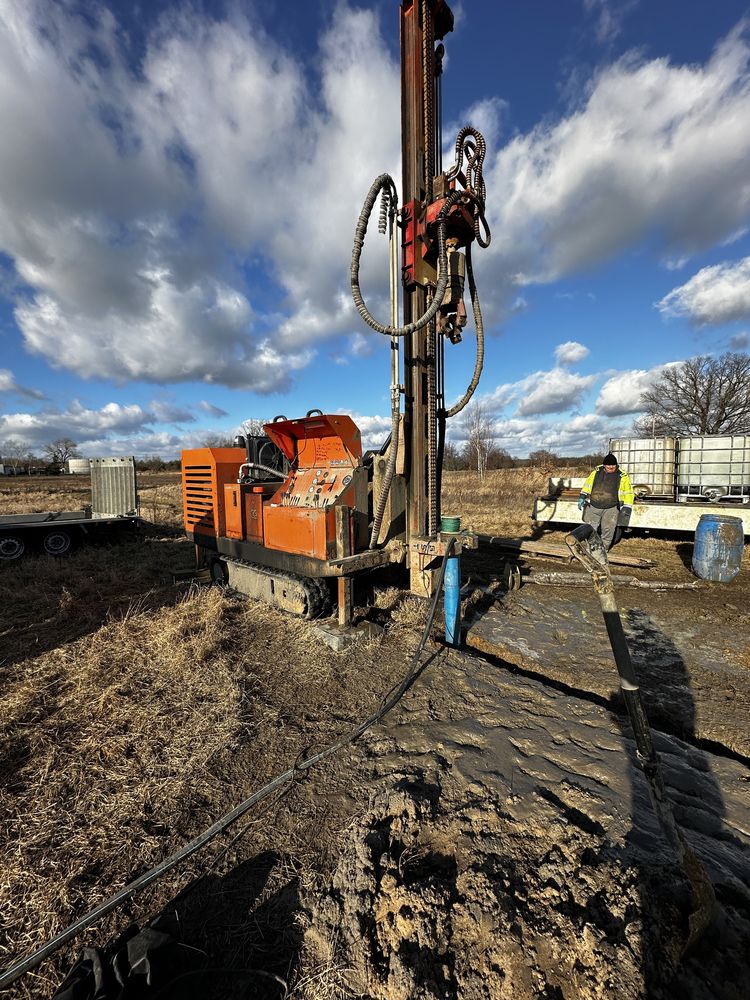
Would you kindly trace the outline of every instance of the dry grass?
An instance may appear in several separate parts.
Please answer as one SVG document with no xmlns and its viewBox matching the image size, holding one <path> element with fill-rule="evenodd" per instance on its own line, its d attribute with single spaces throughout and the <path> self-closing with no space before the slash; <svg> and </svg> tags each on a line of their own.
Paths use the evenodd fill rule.
<svg viewBox="0 0 750 1000">
<path fill-rule="evenodd" d="M 34 477 L 17 477 L 0 480 L 0 514 L 11 513 L 35 513 L 47 511 L 80 510 L 91 502 L 90 478 L 86 476 L 60 476 L 41 480 Z M 143 472 L 138 474 L 137 481 L 142 517 L 156 524 L 174 527 L 182 526 L 182 508 L 180 472 L 155 473 Z"/>
<path fill-rule="evenodd" d="M 122 850 L 124 837 L 138 843 L 137 867 L 148 867 L 164 855 L 164 832 L 181 828 L 188 810 L 210 779 L 210 765 L 218 747 L 232 744 L 240 736 L 242 689 L 231 647 L 236 640 L 226 625 L 222 598 L 215 590 L 188 594 L 176 604 L 154 613 L 133 608 L 88 636 L 21 664 L 0 698 L 0 742 L 5 769 L 2 807 L 6 846 L 0 890 L 0 909 L 13 930 L 2 944 L 2 954 L 23 951 L 61 929 L 69 915 L 91 901 L 91 888 L 103 896 L 133 876 L 133 850 Z"/>
<path fill-rule="evenodd" d="M 0 859 L 0 965 L 20 958 L 189 839 L 312 747 L 324 746 L 372 711 L 405 666 L 403 643 L 385 640 L 376 658 L 366 646 L 338 656 L 313 640 L 309 624 L 214 590 L 180 591 L 171 586 L 170 572 L 190 564 L 193 549 L 184 539 L 152 538 L 117 546 L 81 549 L 62 561 L 40 556 L 0 567 L 0 821 L 4 834 Z M 311 800 L 303 786 L 293 787 L 280 806 L 249 816 L 245 834 L 220 862 L 203 897 L 198 889 L 191 898 L 212 907 L 220 897 L 226 909 L 208 923 L 201 914 L 182 914 L 198 940 L 209 934 L 205 950 L 229 955 L 230 964 L 270 966 L 298 952 L 298 895 L 328 870 L 341 799 Z M 101 943 L 132 920 L 148 921 L 224 849 L 220 842 L 93 929 L 87 940 Z M 48 996 L 86 937 L 11 991 L 17 997 Z M 337 971 L 311 973 L 294 995 L 311 999 L 339 996 Z M 250 864 L 251 882 L 263 851 L 275 857 L 259 889 L 249 901 L 244 865 Z M 273 970 L 287 978 L 288 968 L 282 963 Z"/>
<path fill-rule="evenodd" d="M 447 515 L 455 514 L 460 515 L 462 528 L 482 533 L 514 536 L 530 534 L 533 504 L 535 497 L 546 493 L 549 476 L 572 476 L 582 474 L 577 469 L 544 469 L 521 468 L 489 471 L 481 480 L 475 471 L 443 473 L 442 510 Z"/>
</svg>

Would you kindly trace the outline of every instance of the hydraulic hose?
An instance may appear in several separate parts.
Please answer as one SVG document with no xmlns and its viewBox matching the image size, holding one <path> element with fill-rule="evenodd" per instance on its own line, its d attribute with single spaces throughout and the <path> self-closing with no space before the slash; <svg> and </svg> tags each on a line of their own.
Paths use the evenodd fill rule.
<svg viewBox="0 0 750 1000">
<path fill-rule="evenodd" d="M 270 474 L 276 478 L 282 480 L 284 479 L 284 474 L 279 470 L 257 462 L 245 462 L 240 467 L 239 475 L 242 476 L 242 469 L 248 468 L 257 469 Z"/>
<path fill-rule="evenodd" d="M 446 218 L 450 208 L 465 196 L 465 192 L 454 191 L 450 194 L 436 219 L 438 246 L 438 282 L 432 301 L 423 315 L 413 322 L 401 327 L 381 324 L 368 311 L 362 296 L 359 281 L 359 265 L 369 220 L 376 199 L 381 190 L 393 206 L 397 201 L 397 194 L 394 181 L 388 174 L 381 174 L 373 183 L 364 202 L 355 231 L 350 272 L 350 278 L 353 301 L 361 317 L 371 328 L 384 335 L 401 337 L 410 335 L 426 326 L 436 315 L 443 301 L 449 278 L 446 243 Z M 384 213 L 381 204 L 381 221 Z"/>
<path fill-rule="evenodd" d="M 475 283 L 471 255 L 471 243 L 466 248 L 466 262 L 468 279 L 477 339 L 477 349 L 474 372 L 468 387 L 461 399 L 443 413 L 445 418 L 453 417 L 464 409 L 472 397 L 479 383 L 483 368 L 484 354 L 484 332 L 483 321 L 477 288 Z"/>
</svg>

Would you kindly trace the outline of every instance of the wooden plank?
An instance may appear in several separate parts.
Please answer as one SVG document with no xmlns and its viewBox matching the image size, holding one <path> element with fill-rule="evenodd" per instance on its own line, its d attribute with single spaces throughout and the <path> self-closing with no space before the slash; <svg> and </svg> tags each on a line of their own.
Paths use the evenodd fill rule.
<svg viewBox="0 0 750 1000">
<path fill-rule="evenodd" d="M 570 550 L 565 546 L 555 543 L 481 534 L 478 536 L 481 544 L 489 544 L 508 551 L 543 555 L 572 561 Z M 657 563 L 653 560 L 622 555 L 615 552 L 609 552 L 608 557 L 610 564 L 628 566 L 636 568 L 651 568 Z"/>
</svg>

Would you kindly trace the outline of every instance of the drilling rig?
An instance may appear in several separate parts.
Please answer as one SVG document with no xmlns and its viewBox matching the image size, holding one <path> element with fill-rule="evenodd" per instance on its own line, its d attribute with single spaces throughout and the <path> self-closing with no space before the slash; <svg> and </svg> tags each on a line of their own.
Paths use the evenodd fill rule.
<svg viewBox="0 0 750 1000">
<path fill-rule="evenodd" d="M 363 454 L 360 432 L 351 417 L 312 410 L 295 420 L 280 416 L 264 426 L 264 434 L 239 437 L 234 448 L 204 448 L 182 452 L 184 525 L 195 546 L 198 567 L 209 567 L 212 579 L 308 619 L 328 614 L 335 598 L 341 625 L 351 620 L 353 581 L 361 575 L 392 564 L 405 567 L 412 593 L 430 597 L 435 587 L 435 568 L 450 542 L 466 548 L 476 543 L 470 532 L 442 531 L 440 507 L 442 461 L 447 421 L 465 407 L 478 385 L 483 363 L 484 331 L 471 260 L 472 243 L 487 248 L 491 236 L 485 218 L 485 186 L 482 174 L 486 145 L 482 134 L 468 125 L 456 135 L 454 163 L 444 171 L 442 164 L 441 94 L 444 39 L 453 29 L 454 15 L 445 0 L 404 0 L 400 5 L 401 120 L 402 132 L 402 200 L 390 175 L 380 174 L 369 189 L 355 231 L 349 279 L 354 303 L 365 324 L 388 339 L 391 356 L 391 435 L 379 452 Z M 390 322 L 379 323 L 367 309 L 359 282 L 360 259 L 370 217 L 380 196 L 379 229 L 389 240 Z M 463 397 L 448 407 L 445 396 L 445 351 L 460 343 L 467 320 L 463 289 L 468 282 L 477 339 L 475 371 Z M 403 305 L 402 322 L 398 322 L 399 289 Z"/>
</svg>

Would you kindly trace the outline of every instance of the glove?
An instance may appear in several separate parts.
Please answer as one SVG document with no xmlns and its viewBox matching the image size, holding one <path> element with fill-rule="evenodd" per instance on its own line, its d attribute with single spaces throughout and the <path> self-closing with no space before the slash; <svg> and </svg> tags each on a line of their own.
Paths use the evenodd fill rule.
<svg viewBox="0 0 750 1000">
<path fill-rule="evenodd" d="M 620 509 L 618 519 L 618 527 L 628 527 L 632 512 L 632 507 L 628 505 L 623 505 Z"/>
<path fill-rule="evenodd" d="M 582 512 L 585 506 L 589 501 L 588 496 L 584 493 L 580 493 L 578 500 L 578 509 Z"/>
</svg>

